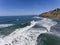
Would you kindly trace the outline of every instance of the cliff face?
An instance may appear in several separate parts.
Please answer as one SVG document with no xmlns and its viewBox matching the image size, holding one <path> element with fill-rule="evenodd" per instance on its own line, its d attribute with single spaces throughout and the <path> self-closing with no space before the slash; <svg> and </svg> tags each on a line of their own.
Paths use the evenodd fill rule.
<svg viewBox="0 0 60 45">
<path fill-rule="evenodd" d="M 40 14 L 39 16 L 43 17 L 52 18 L 60 18 L 60 9 L 58 7 L 57 9 L 47 12 Z"/>
</svg>

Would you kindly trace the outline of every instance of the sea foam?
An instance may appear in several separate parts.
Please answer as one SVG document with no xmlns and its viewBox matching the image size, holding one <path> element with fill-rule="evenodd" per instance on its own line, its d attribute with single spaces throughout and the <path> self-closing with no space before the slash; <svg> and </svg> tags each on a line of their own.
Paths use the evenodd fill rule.
<svg viewBox="0 0 60 45">
<path fill-rule="evenodd" d="M 49 27 L 47 26 L 52 27 L 49 25 L 52 25 L 56 22 L 51 21 L 53 20 L 47 19 L 43 18 L 45 19 L 43 19 L 39 21 L 33 21 L 32 20 L 31 25 L 24 27 L 25 28 L 15 29 L 17 30 L 13 32 L 7 36 L 3 37 L 5 38 L 0 38 L 0 45 L 36 45 L 38 43 L 36 41 L 38 36 L 42 33 L 46 33 L 47 32 L 45 28 L 45 30 L 41 29 L 43 30 L 39 30 L 34 28 L 31 28 L 36 25 L 41 25 L 47 28 Z M 49 29 L 48 28 L 48 30 L 49 30 Z"/>
<path fill-rule="evenodd" d="M 0 24 L 0 28 L 4 28 L 7 27 L 15 25 L 13 24 Z"/>
<path fill-rule="evenodd" d="M 46 30 L 49 32 L 50 32 L 50 28 L 55 25 L 57 24 L 57 22 L 52 20 L 53 19 L 43 18 L 40 22 L 39 20 L 37 25 L 42 26 L 48 29 Z"/>
</svg>

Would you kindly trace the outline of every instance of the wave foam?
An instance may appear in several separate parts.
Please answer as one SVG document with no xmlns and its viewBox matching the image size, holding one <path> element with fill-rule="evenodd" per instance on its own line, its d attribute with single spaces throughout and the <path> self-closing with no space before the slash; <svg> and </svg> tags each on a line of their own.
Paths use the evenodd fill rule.
<svg viewBox="0 0 60 45">
<path fill-rule="evenodd" d="M 32 21 L 30 26 L 27 26 L 23 28 L 17 29 L 15 30 L 17 31 L 15 31 L 9 35 L 4 37 L 5 38 L 0 38 L 0 45 L 36 45 L 36 41 L 38 36 L 42 33 L 46 33 L 48 31 L 44 30 L 44 32 L 42 28 L 42 31 L 40 28 L 40 30 L 33 28 L 32 27 L 36 25 L 37 23 L 37 25 L 41 25 L 48 28 L 48 25 L 50 27 L 56 24 L 55 23 L 55 22 L 49 19 L 45 19 L 45 17 L 43 20 L 35 22 L 36 21 Z"/>
<path fill-rule="evenodd" d="M 35 17 L 37 16 L 33 17 L 34 18 L 42 18 L 40 17 Z"/>
<path fill-rule="evenodd" d="M 13 26 L 13 24 L 0 24 L 0 28 L 5 28 L 6 27 Z"/>
<path fill-rule="evenodd" d="M 41 26 L 42 26 L 47 28 L 47 32 L 48 30 L 50 33 L 50 28 L 55 25 L 57 24 L 57 22 L 52 20 L 53 19 L 44 18 L 40 21 L 38 21 L 38 25 Z"/>
</svg>

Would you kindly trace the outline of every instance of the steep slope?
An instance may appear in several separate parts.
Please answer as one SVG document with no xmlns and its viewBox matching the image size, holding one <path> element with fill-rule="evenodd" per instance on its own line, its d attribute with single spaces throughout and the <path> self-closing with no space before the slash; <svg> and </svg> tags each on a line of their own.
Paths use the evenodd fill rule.
<svg viewBox="0 0 60 45">
<path fill-rule="evenodd" d="M 39 16 L 43 17 L 52 18 L 60 18 L 60 9 L 58 8 L 56 9 L 55 9 L 51 11 L 40 14 Z"/>
</svg>

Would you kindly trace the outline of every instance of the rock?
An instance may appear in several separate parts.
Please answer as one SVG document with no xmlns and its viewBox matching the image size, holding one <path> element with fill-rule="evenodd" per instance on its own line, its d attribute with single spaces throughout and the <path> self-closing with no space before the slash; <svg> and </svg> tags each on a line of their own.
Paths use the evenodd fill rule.
<svg viewBox="0 0 60 45">
<path fill-rule="evenodd" d="M 60 9 L 58 8 L 56 9 L 55 9 L 51 11 L 43 13 L 38 16 L 42 17 L 51 18 L 60 18 Z"/>
</svg>

